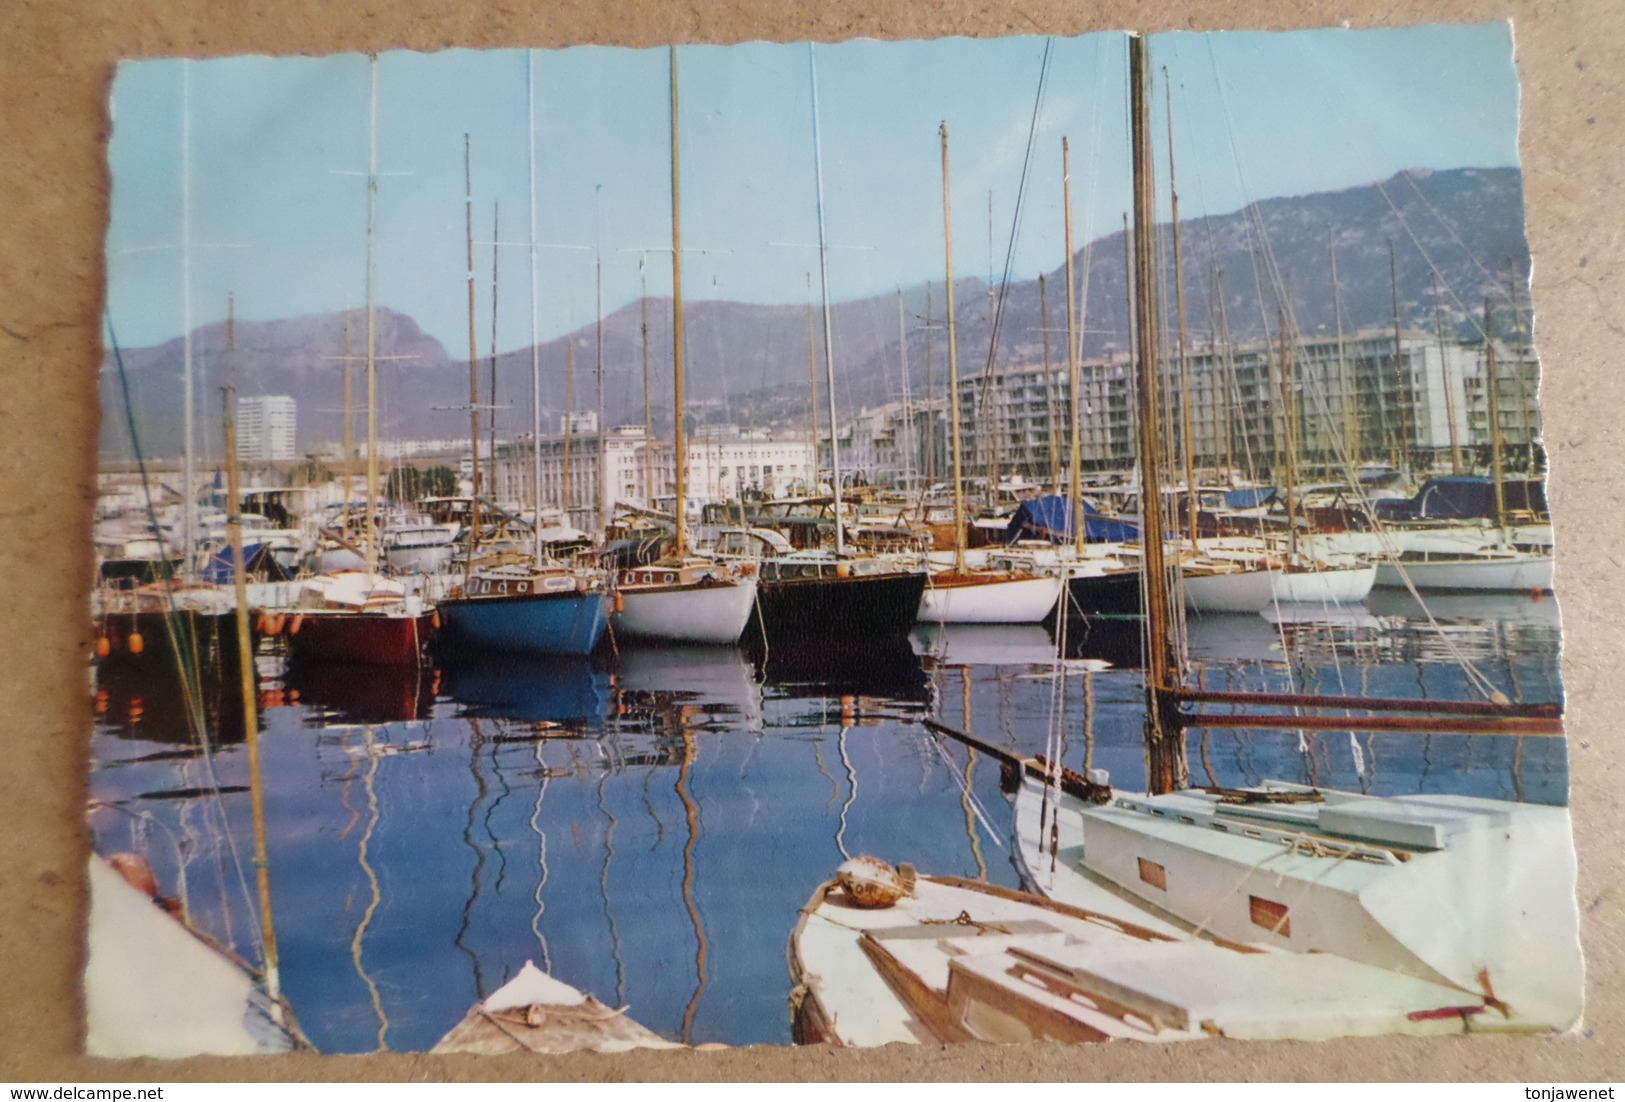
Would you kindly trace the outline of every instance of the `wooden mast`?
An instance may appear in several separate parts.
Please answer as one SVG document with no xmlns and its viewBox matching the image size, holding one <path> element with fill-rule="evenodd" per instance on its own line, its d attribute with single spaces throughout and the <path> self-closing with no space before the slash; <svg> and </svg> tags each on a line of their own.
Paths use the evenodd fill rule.
<svg viewBox="0 0 1625 1102">
<path fill-rule="evenodd" d="M 1070 441 L 1069 474 L 1069 509 L 1074 531 L 1074 548 L 1077 555 L 1083 555 L 1086 533 L 1081 497 L 1081 422 L 1083 408 L 1076 322 L 1076 303 L 1069 150 L 1067 138 L 1062 136 L 1064 231 L 1066 255 L 1065 272 L 1067 307 L 1067 359 L 1071 414 L 1069 418 Z"/>
<path fill-rule="evenodd" d="M 1223 271 L 1215 265 L 1213 276 L 1220 328 L 1220 338 L 1223 350 L 1222 363 L 1216 364 L 1223 392 L 1225 479 L 1227 484 L 1233 485 L 1235 472 L 1235 427 L 1236 417 L 1235 402 L 1237 394 L 1231 337 L 1228 325 L 1228 313 L 1225 298 Z M 1248 476 L 1254 473 L 1249 469 Z"/>
<path fill-rule="evenodd" d="M 367 383 L 367 496 L 363 512 L 366 541 L 366 565 L 369 573 L 376 573 L 378 562 L 377 552 L 378 532 L 374 514 L 379 490 L 378 454 L 376 432 L 376 251 L 375 240 L 377 189 L 376 125 L 377 113 L 377 57 L 374 53 L 370 58 L 369 138 L 367 246 L 367 336 L 366 359 Z"/>
<path fill-rule="evenodd" d="M 1169 598 L 1160 507 L 1159 407 L 1152 240 L 1155 213 L 1149 107 L 1149 80 L 1146 39 L 1138 34 L 1129 37 L 1134 195 L 1134 231 L 1135 311 L 1138 442 L 1141 473 L 1141 537 L 1148 636 L 1146 680 L 1147 701 L 1146 730 L 1148 792 L 1156 796 L 1186 786 L 1189 772 L 1177 699 L 1177 671 L 1169 634 Z"/>
<path fill-rule="evenodd" d="M 340 528 L 345 537 L 351 537 L 351 502 L 353 495 L 353 388 L 350 314 L 347 310 L 344 325 L 344 353 L 343 357 L 344 371 L 344 462 L 343 467 L 344 489 L 344 505 Z"/>
<path fill-rule="evenodd" d="M 822 308 L 822 324 L 829 425 L 831 432 L 831 459 L 835 546 L 837 556 L 844 554 L 844 521 L 836 413 L 832 347 L 833 343 L 827 265 L 827 244 L 821 160 L 821 137 L 819 123 L 819 107 L 814 44 L 808 44 L 810 91 L 811 95 L 819 241 L 819 256 Z"/>
<path fill-rule="evenodd" d="M 465 230 L 466 242 L 469 351 L 472 484 L 469 542 L 465 559 L 465 585 L 471 576 L 480 530 L 479 497 L 481 488 L 479 454 L 479 421 L 475 303 L 475 281 L 472 228 L 471 158 L 470 137 L 465 131 Z"/>
<path fill-rule="evenodd" d="M 1295 396 L 1296 384 L 1296 357 L 1289 344 L 1284 309 L 1279 309 L 1277 323 L 1280 363 L 1280 399 L 1284 416 L 1283 453 L 1283 467 L 1285 499 L 1288 530 L 1288 548 L 1289 560 L 1297 560 L 1297 535 L 1296 464 L 1298 441 L 1296 426 L 1299 405 Z"/>
<path fill-rule="evenodd" d="M 1386 404 L 1382 397 L 1382 388 L 1378 386 L 1378 411 L 1384 437 L 1388 438 L 1393 455 L 1393 465 L 1408 479 L 1410 475 L 1410 456 L 1414 434 L 1408 426 L 1405 411 L 1408 404 L 1406 399 L 1410 389 L 1406 384 L 1407 372 L 1405 367 L 1398 299 L 1397 266 L 1393 243 L 1390 237 L 1388 244 L 1394 339 L 1394 372 L 1396 415 L 1397 424 L 1391 428 L 1388 422 Z"/>
<path fill-rule="evenodd" d="M 256 694 L 254 684 L 253 650 L 249 628 L 247 588 L 244 564 L 239 474 L 234 422 L 236 402 L 234 342 L 234 299 L 228 295 L 226 338 L 228 361 L 228 383 L 225 390 L 224 435 L 227 469 L 227 524 L 235 587 L 235 623 L 254 836 L 254 860 L 264 960 L 263 977 L 274 1020 L 280 1025 L 286 1026 L 279 974 L 279 959 L 271 906 Z"/>
<path fill-rule="evenodd" d="M 499 205 L 493 202 L 492 296 L 491 339 L 488 365 L 487 414 L 487 446 L 492 472 L 491 480 L 494 487 L 496 466 L 495 445 L 495 421 L 497 386 L 498 296 L 500 237 Z"/>
<path fill-rule="evenodd" d="M 1052 370 L 1047 304 L 1046 274 L 1040 273 L 1038 279 L 1040 306 L 1040 329 L 1042 334 L 1044 375 L 1047 404 L 1047 440 L 1050 464 L 1050 484 L 1052 491 L 1058 493 L 1060 486 L 1060 431 L 1057 424 L 1058 404 Z M 1065 159 L 1065 138 L 1063 138 L 1063 159 Z"/>
<path fill-rule="evenodd" d="M 594 216 L 599 225 L 595 231 L 595 300 L 596 314 L 595 331 L 596 423 L 595 442 L 597 475 L 596 482 L 596 520 L 597 536 L 601 539 L 607 523 L 606 502 L 604 491 L 607 477 L 607 462 L 605 454 L 603 312 L 601 230 L 601 183 L 595 187 L 595 200 L 599 213 Z"/>
<path fill-rule="evenodd" d="M 686 554 L 685 499 L 686 494 L 684 429 L 683 422 L 683 317 L 681 287 L 681 257 L 678 137 L 678 86 L 676 49 L 673 44 L 669 49 L 671 190 L 672 206 L 673 332 L 674 354 L 674 420 L 675 554 L 679 559 Z"/>
<path fill-rule="evenodd" d="M 1164 66 L 1168 156 L 1169 162 L 1172 235 L 1178 333 L 1178 355 L 1181 396 L 1180 406 L 1189 534 L 1193 550 L 1198 548 L 1198 512 L 1197 489 L 1194 471 L 1194 437 L 1191 413 L 1191 385 L 1187 344 L 1187 330 L 1182 271 L 1182 258 L 1178 196 L 1175 180 L 1171 80 Z"/>
<path fill-rule="evenodd" d="M 951 232 L 951 209 L 948 168 L 948 134 L 945 121 L 939 127 L 941 150 L 945 234 L 946 300 L 949 379 L 948 384 L 948 412 L 954 505 L 955 556 L 954 574 L 966 573 L 965 551 L 966 547 L 963 490 L 961 480 L 961 447 L 958 408 L 959 404 Z"/>
<path fill-rule="evenodd" d="M 898 286 L 897 294 L 901 383 L 904 410 L 903 427 L 903 456 L 901 476 L 906 489 L 911 482 L 913 477 L 913 430 L 912 407 L 910 396 L 907 344 L 906 321 L 902 288 Z"/>
<path fill-rule="evenodd" d="M 536 143 L 534 74 L 532 51 L 526 50 L 527 101 L 528 211 L 531 317 L 532 462 L 534 558 L 539 562 L 542 557 L 542 503 L 541 416 L 539 321 L 536 226 Z"/>
<path fill-rule="evenodd" d="M 1489 432 L 1491 451 L 1491 467 L 1494 492 L 1496 526 L 1504 532 L 1506 523 L 1506 510 L 1499 413 L 1497 366 L 1494 343 L 1493 320 L 1489 300 L 1485 301 L 1484 335 L 1486 352 L 1486 382 L 1488 402 Z"/>
<path fill-rule="evenodd" d="M 1342 392 L 1343 434 L 1348 466 L 1357 470 L 1362 458 L 1362 447 L 1356 416 L 1357 380 L 1347 360 L 1342 317 L 1335 236 L 1329 228 L 1328 233 L 1331 265 L 1332 299 L 1337 347 L 1339 385 Z"/>
<path fill-rule="evenodd" d="M 935 423 L 933 366 L 932 297 L 930 280 L 926 284 L 925 340 L 926 418 L 925 422 L 926 440 L 927 482 L 934 485 L 937 474 L 935 443 Z"/>
<path fill-rule="evenodd" d="M 1441 366 L 1440 378 L 1444 393 L 1451 461 L 1451 474 L 1458 476 L 1462 474 L 1462 459 L 1458 431 L 1455 398 L 1449 375 L 1442 309 L 1442 290 L 1436 277 L 1433 284 L 1434 296 L 1436 339 L 1439 351 Z"/>
<path fill-rule="evenodd" d="M 649 374 L 649 349 L 647 280 L 644 259 L 640 257 L 640 333 L 641 337 L 645 415 L 644 458 L 645 488 L 644 499 L 646 508 L 654 509 L 654 486 L 652 420 L 652 409 Z"/>
<path fill-rule="evenodd" d="M 566 341 L 566 374 L 565 385 L 566 405 L 563 440 L 562 469 L 563 478 L 562 504 L 566 526 L 572 526 L 571 509 L 573 501 L 573 486 L 571 456 L 574 418 L 573 397 L 574 353 L 574 338 L 573 331 Z M 571 322 L 573 326 L 573 311 Z"/>
</svg>

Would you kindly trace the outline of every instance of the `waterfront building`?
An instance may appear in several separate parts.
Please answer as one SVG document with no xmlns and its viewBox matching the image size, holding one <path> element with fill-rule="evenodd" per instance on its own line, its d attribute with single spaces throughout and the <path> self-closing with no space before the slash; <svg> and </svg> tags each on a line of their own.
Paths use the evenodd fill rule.
<svg viewBox="0 0 1625 1102">
<path fill-rule="evenodd" d="M 1167 395 L 1164 438 L 1182 440 L 1187 416 L 1195 468 L 1270 477 L 1284 464 L 1288 416 L 1305 476 L 1335 478 L 1361 463 L 1409 464 L 1418 469 L 1451 469 L 1453 451 L 1467 469 L 1483 456 L 1490 442 L 1487 360 L 1484 343 L 1448 343 L 1421 332 L 1404 332 L 1396 343 L 1393 330 L 1368 330 L 1336 338 L 1317 336 L 1281 346 L 1258 343 L 1225 349 L 1206 341 L 1191 342 L 1183 373 L 1176 356 L 1166 359 L 1161 372 Z M 1071 397 L 1066 367 L 1017 365 L 1002 369 L 990 384 L 982 377 L 961 381 L 959 411 L 963 439 L 971 441 L 964 458 L 965 477 L 982 478 L 992 470 L 1046 481 L 1069 464 Z M 1135 462 L 1130 361 L 1121 355 L 1081 364 L 1081 466 L 1090 471 L 1127 469 Z M 1497 403 L 1500 435 L 1512 469 L 1537 468 L 1541 421 L 1537 404 L 1538 366 L 1529 348 L 1517 342 L 1496 342 Z M 842 427 L 842 438 L 881 440 L 885 434 Z M 924 469 L 924 454 L 915 454 L 916 469 Z M 1184 461 L 1182 451 L 1170 456 L 1176 466 Z"/>
<path fill-rule="evenodd" d="M 236 439 L 239 458 L 246 462 L 287 460 L 296 458 L 296 400 L 289 396 L 248 396 L 237 399 Z"/>
<path fill-rule="evenodd" d="M 584 528 L 593 526 L 600 501 L 609 512 L 619 503 L 652 509 L 675 492 L 674 449 L 669 441 L 650 441 L 641 425 L 618 426 L 602 435 L 602 457 L 597 433 L 568 437 L 568 483 L 566 487 L 566 439 L 563 435 L 543 437 L 540 443 L 541 501 L 547 506 L 566 505 L 573 524 Z M 686 435 L 687 495 L 692 502 L 724 502 L 751 496 L 772 497 L 809 492 L 814 474 L 812 445 L 805 435 L 740 429 L 736 426 L 708 426 Z M 532 438 L 497 444 L 492 486 L 498 501 L 514 505 L 532 500 L 535 456 Z"/>
</svg>

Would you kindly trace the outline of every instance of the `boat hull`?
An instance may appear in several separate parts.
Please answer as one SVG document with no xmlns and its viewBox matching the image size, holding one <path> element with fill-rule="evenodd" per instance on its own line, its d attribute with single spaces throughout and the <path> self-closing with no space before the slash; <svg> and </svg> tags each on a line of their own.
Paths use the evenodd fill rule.
<svg viewBox="0 0 1625 1102">
<path fill-rule="evenodd" d="M 1067 578 L 1066 587 L 1059 609 L 1070 617 L 1085 617 L 1101 615 L 1139 615 L 1142 610 L 1142 591 L 1139 571 L 1129 570 L 1090 575 L 1073 575 Z"/>
<path fill-rule="evenodd" d="M 993 575 L 944 573 L 932 576 L 924 587 L 917 618 L 924 623 L 1037 623 L 1045 619 L 1056 605 L 1062 586 L 1062 579 L 1057 576 L 1015 577 Z"/>
<path fill-rule="evenodd" d="M 1561 1030 L 1574 1022 L 1580 1012 L 1582 980 L 1567 809 L 1462 796 L 1418 795 L 1381 798 L 1270 782 L 1253 791 L 1281 793 L 1287 802 L 1229 800 L 1193 789 L 1160 796 L 1119 793 L 1105 806 L 1050 792 L 1029 776 L 1016 793 L 1017 848 L 1027 883 L 1050 899 L 1076 906 L 1101 907 L 1108 894 L 1145 915 L 1139 920 L 1153 929 L 1197 925 L 1205 936 L 1293 954 L 1337 956 L 1390 973 L 1428 979 L 1485 1002 L 1470 1024 L 1474 1031 Z M 1503 898 L 1509 884 L 1517 884 L 1521 905 L 1508 911 Z M 1493 889 L 1481 880 L 1486 866 L 1499 870 Z"/>
<path fill-rule="evenodd" d="M 707 580 L 698 584 L 662 586 L 623 586 L 619 591 L 620 609 L 610 618 L 616 637 L 649 638 L 691 643 L 730 645 L 739 640 L 754 608 L 758 582 L 755 576 L 737 580 Z"/>
<path fill-rule="evenodd" d="M 895 902 L 864 900 L 839 880 L 824 884 L 803 909 L 790 944 L 794 1036 L 799 1042 L 866 1046 L 893 1043 L 1024 1043 L 1041 1040 L 1077 1043 L 1124 1040 L 1158 1044 L 1220 1036 L 1251 1039 L 1318 1038 L 1343 1035 L 1463 1033 L 1470 1015 L 1486 1017 L 1486 998 L 1453 986 L 1328 954 L 1262 951 L 1183 933 L 1164 933 L 1127 919 L 969 880 L 919 876 Z"/>
<path fill-rule="evenodd" d="M 1280 570 L 1242 570 L 1211 574 L 1186 574 L 1181 578 L 1185 607 L 1190 611 L 1256 613 L 1268 606 L 1274 598 L 1274 589 Z"/>
<path fill-rule="evenodd" d="M 1369 594 L 1376 580 L 1377 568 L 1373 563 L 1356 567 L 1341 567 L 1319 570 L 1283 570 L 1274 581 L 1273 600 L 1282 603 L 1341 604 L 1359 603 Z"/>
<path fill-rule="evenodd" d="M 240 666 L 236 636 L 235 612 L 222 613 L 177 609 L 172 613 L 145 611 L 130 613 L 104 613 L 95 624 L 98 659 L 105 664 L 151 665 L 173 670 L 177 644 L 189 660 L 195 657 L 204 670 L 219 669 L 234 671 Z M 250 649 L 257 645 L 258 633 L 250 620 Z M 107 654 L 101 654 L 104 639 Z"/>
<path fill-rule="evenodd" d="M 921 573 L 890 573 L 844 577 L 826 576 L 762 580 L 758 592 L 756 625 L 747 629 L 747 638 L 757 631 L 769 644 L 822 639 L 866 639 L 878 636 L 905 636 L 914 624 L 926 578 Z"/>
<path fill-rule="evenodd" d="M 592 652 L 604 634 L 608 624 L 610 598 L 606 592 L 570 592 L 448 598 L 440 604 L 443 632 L 441 641 L 449 651 L 476 650 L 582 655 Z"/>
<path fill-rule="evenodd" d="M 1406 576 L 1418 590 L 1492 591 L 1509 592 L 1552 591 L 1553 558 L 1548 555 L 1493 556 L 1489 557 L 1438 555 L 1395 564 L 1383 563 L 1378 566 L 1375 585 L 1386 588 L 1404 588 Z"/>
<path fill-rule="evenodd" d="M 284 613 L 278 626 L 287 637 L 290 656 L 297 661 L 325 661 L 365 665 L 396 666 L 414 665 L 422 660 L 427 646 L 435 634 L 434 612 L 408 614 L 366 611 L 317 610 Z"/>
</svg>

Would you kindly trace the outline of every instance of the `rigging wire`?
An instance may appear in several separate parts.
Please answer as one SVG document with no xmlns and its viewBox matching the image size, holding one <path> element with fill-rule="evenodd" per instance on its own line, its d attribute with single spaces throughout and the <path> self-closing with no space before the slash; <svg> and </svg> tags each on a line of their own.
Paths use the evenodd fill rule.
<svg viewBox="0 0 1625 1102">
<path fill-rule="evenodd" d="M 991 406 L 995 386 L 998 343 L 1006 311 L 1011 283 L 1010 279 L 1025 205 L 1026 188 L 1036 142 L 1036 134 L 1046 86 L 1054 43 L 1054 36 L 1048 36 L 1045 41 L 1026 143 L 997 298 L 991 321 L 987 357 L 982 380 L 980 403 L 984 410 Z M 992 468 L 988 473 L 990 496 L 996 506 L 998 470 Z M 1002 422 L 995 411 L 995 443 Z"/>
<path fill-rule="evenodd" d="M 263 953 L 263 935 L 244 869 L 244 864 L 219 793 L 220 785 L 216 771 L 202 703 L 201 669 L 196 652 L 196 614 L 192 618 L 191 630 L 183 630 L 175 598 L 175 581 L 167 550 L 159 560 L 165 607 L 164 619 L 182 688 L 184 711 L 201 753 L 207 785 L 213 792 L 209 805 L 216 810 L 246 908 L 249 912 L 251 933 L 255 947 Z M 126 425 L 141 481 L 148 525 L 154 535 L 162 538 L 153 502 L 150 478 L 134 419 L 128 376 L 109 310 L 104 310 L 104 320 L 120 383 Z M 186 641 L 190 643 L 193 665 L 187 666 Z M 252 660 L 245 654 L 238 661 Z M 192 493 L 189 483 L 185 492 Z"/>
<path fill-rule="evenodd" d="M 1487 698 L 1493 700 L 1500 694 L 1493 684 L 1443 630 L 1401 565 L 1399 572 L 1407 590 L 1423 610 L 1431 627 L 1473 686 Z M 1262 223 L 1262 215 L 1255 204 L 1248 204 L 1244 211 L 1249 227 L 1260 243 L 1264 264 L 1277 299 L 1294 332 L 1302 332 L 1292 313 L 1290 300 Z M 1245 196 L 1250 193 L 1235 137 L 1235 130 L 1224 83 L 1220 78 L 1211 35 L 1204 35 L 1206 44 L 1238 181 Z M 1368 495 L 1360 485 L 1351 460 L 1345 448 L 1334 440 L 1334 450 L 1348 473 L 1350 483 L 1356 490 L 1388 557 L 1396 560 L 1399 551 L 1390 534 L 1376 519 Z M 1324 394 L 1319 394 L 1319 400 L 1324 403 Z"/>
</svg>

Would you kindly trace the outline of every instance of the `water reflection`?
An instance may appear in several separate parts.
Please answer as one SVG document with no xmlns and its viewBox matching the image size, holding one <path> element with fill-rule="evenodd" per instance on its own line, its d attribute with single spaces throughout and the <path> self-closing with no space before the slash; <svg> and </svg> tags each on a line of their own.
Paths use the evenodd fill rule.
<svg viewBox="0 0 1625 1102">
<path fill-rule="evenodd" d="M 430 716 L 440 685 L 440 671 L 412 666 L 353 666 L 340 663 L 309 663 L 290 663 L 281 673 L 281 689 L 286 699 L 272 699 L 273 705 L 292 704 L 312 709 L 312 722 L 329 723 L 382 724 L 426 719 Z"/>
<path fill-rule="evenodd" d="M 1056 752 L 1069 766 L 1106 768 L 1125 789 L 1143 783 L 1140 622 L 1102 618 L 1049 628 L 949 625 L 834 657 L 809 648 L 631 648 L 594 661 L 489 659 L 412 676 L 356 678 L 334 669 L 270 669 L 261 698 L 271 871 L 286 990 L 304 1027 L 323 1051 L 422 1050 L 529 959 L 673 1040 L 788 1043 L 784 944 L 799 908 L 847 854 L 872 853 L 941 873 L 1017 885 L 1008 857 L 1011 817 L 996 763 L 925 730 L 926 715 L 1017 753 Z M 1367 608 L 1193 620 L 1187 644 L 1196 678 L 1209 687 L 1472 698 L 1478 676 L 1518 700 L 1560 700 L 1555 606 L 1522 600 L 1434 606 L 1443 630 L 1387 595 Z M 253 957 L 253 911 L 234 854 L 250 839 L 242 748 L 223 741 L 206 760 L 186 731 L 186 713 L 161 679 L 99 670 L 89 821 L 99 850 L 144 849 L 163 885 L 211 935 Z M 1235 785 L 1277 778 L 1385 793 L 1438 791 L 1562 803 L 1568 779 L 1561 739 L 1213 730 L 1190 733 L 1194 780 Z"/>
<path fill-rule="evenodd" d="M 488 655 L 472 661 L 447 662 L 442 671 L 442 691 L 445 698 L 459 705 L 459 714 L 471 717 L 486 717 L 536 724 L 558 724 L 579 727 L 601 724 L 608 713 L 610 694 L 610 674 L 587 657 L 535 655 Z"/>
<path fill-rule="evenodd" d="M 928 698 L 926 677 L 908 636 L 879 636 L 872 639 L 846 641 L 840 649 L 832 649 L 815 644 L 780 644 L 750 651 L 759 666 L 764 684 L 770 696 L 804 699 L 822 696 L 854 696 L 887 697 L 896 701 L 924 704 Z"/>
<path fill-rule="evenodd" d="M 929 663 L 945 666 L 961 666 L 978 664 L 1052 666 L 1058 655 L 1056 639 L 1050 629 L 1038 624 L 918 624 L 911 635 L 916 651 Z"/>
</svg>

